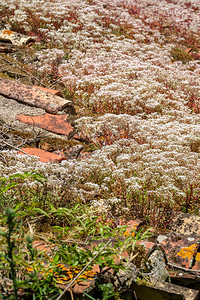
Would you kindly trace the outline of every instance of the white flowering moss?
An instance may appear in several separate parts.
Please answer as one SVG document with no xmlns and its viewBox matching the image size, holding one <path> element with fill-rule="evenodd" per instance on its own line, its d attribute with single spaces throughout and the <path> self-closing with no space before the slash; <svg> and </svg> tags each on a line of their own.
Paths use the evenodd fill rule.
<svg viewBox="0 0 200 300">
<path fill-rule="evenodd" d="M 28 0 L 2 0 L 2 5 L 7 7 L 8 14 L 14 10 L 9 22 L 16 22 L 29 33 L 32 27 L 28 14 L 28 9 L 40 20 L 39 31 L 51 49 L 37 51 L 33 67 L 46 77 L 54 66 L 60 81 L 73 95 L 75 103 L 84 112 L 88 110 L 96 112 L 94 116 L 79 118 L 76 123 L 77 129 L 92 143 L 94 143 L 101 149 L 92 153 L 91 158 L 81 161 L 74 160 L 63 161 L 59 164 L 41 163 L 35 158 L 21 156 L 12 151 L 1 152 L 9 163 L 5 164 L 1 163 L 0 174 L 5 177 L 20 172 L 36 170 L 47 178 L 50 185 L 68 186 L 75 198 L 86 202 L 86 194 L 88 190 L 98 194 L 98 198 L 91 200 L 94 206 L 98 206 L 103 209 L 119 204 L 125 198 L 131 201 L 140 194 L 155 200 L 172 203 L 184 201 L 192 187 L 195 197 L 200 197 L 200 119 L 198 109 L 200 97 L 200 60 L 191 60 L 184 64 L 180 61 L 174 61 L 170 51 L 179 46 L 183 51 L 192 44 L 199 45 L 200 19 L 199 14 L 200 4 L 198 0 L 177 0 L 167 1 L 139 0 L 135 1 L 109 0 L 76 1 L 68 0 Z"/>
</svg>

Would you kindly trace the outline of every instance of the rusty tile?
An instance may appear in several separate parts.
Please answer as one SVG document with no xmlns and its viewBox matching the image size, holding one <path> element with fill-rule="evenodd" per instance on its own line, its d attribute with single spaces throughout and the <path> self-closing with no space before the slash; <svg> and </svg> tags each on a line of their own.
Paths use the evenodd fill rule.
<svg viewBox="0 0 200 300">
<path fill-rule="evenodd" d="M 170 275 L 170 277 L 172 280 L 172 281 L 177 279 L 190 280 L 194 280 L 196 279 L 196 275 L 194 274 L 189 274 L 185 273 L 181 270 L 174 271 L 168 270 Z"/>
<path fill-rule="evenodd" d="M 25 152 L 30 155 L 37 156 L 41 162 L 61 162 L 61 161 L 66 159 L 66 158 L 56 154 L 42 150 L 43 149 L 33 148 L 22 148 L 21 150 Z M 18 154 L 25 155 L 25 154 L 21 153 L 23 152 L 18 151 Z"/>
<path fill-rule="evenodd" d="M 198 238 L 194 238 L 190 236 L 178 235 L 177 235 L 173 233 L 169 235 L 167 239 L 162 240 L 159 244 L 165 251 L 169 261 L 173 262 L 183 267 L 197 269 L 198 265 L 197 266 L 197 261 L 195 264 L 195 259 L 196 255 L 198 260 L 199 259 L 199 255 L 197 251 L 199 247 Z"/>
<path fill-rule="evenodd" d="M 78 157 L 79 160 L 82 160 L 87 159 L 91 157 L 92 152 L 81 152 L 79 156 Z"/>
<path fill-rule="evenodd" d="M 67 115 L 52 115 L 48 113 L 47 113 L 43 115 L 36 116 L 22 115 L 24 114 L 18 115 L 17 114 L 16 119 L 22 122 L 27 124 L 36 126 L 54 133 L 65 135 L 68 135 L 73 132 L 73 128 L 69 122 L 67 121 L 68 117 Z"/>
<path fill-rule="evenodd" d="M 74 146 L 73 146 L 69 148 L 65 149 L 64 154 L 64 156 L 68 159 L 77 159 L 80 155 L 80 154 L 84 147 L 82 146 L 84 145 L 76 145 Z"/>
<path fill-rule="evenodd" d="M 62 93 L 60 91 L 52 89 L 45 88 L 45 87 L 38 86 L 34 86 L 32 87 L 37 88 L 46 92 L 48 92 L 54 95 L 62 97 Z"/>
<path fill-rule="evenodd" d="M 144 240 L 142 241 L 138 241 L 140 242 L 136 243 L 142 246 L 144 246 L 146 255 L 148 258 L 154 250 L 161 247 L 156 246 L 158 245 L 156 244 L 155 243 Z"/>
<path fill-rule="evenodd" d="M 134 220 L 130 220 L 124 224 L 128 226 L 129 227 L 127 227 L 125 232 L 124 235 L 125 236 L 127 237 L 131 235 L 132 236 L 134 236 L 136 231 L 137 231 L 139 227 L 139 226 L 144 222 L 138 219 Z"/>
<path fill-rule="evenodd" d="M 25 45 L 31 42 L 35 42 L 36 38 L 34 37 L 25 35 L 11 30 L 3 29 L 1 30 L 0 31 L 0 40 L 4 42 L 8 42 L 18 46 Z"/>
<path fill-rule="evenodd" d="M 21 83 L 6 79 L 0 79 L 0 94 L 6 97 L 11 98 L 28 105 L 37 107 L 42 108 L 46 111 L 53 114 L 57 114 L 59 110 L 60 111 L 64 109 L 64 108 L 73 106 L 71 102 L 72 101 L 67 100 L 55 95 L 37 88 L 25 85 Z"/>
<path fill-rule="evenodd" d="M 193 48 L 189 48 L 184 51 L 188 54 L 192 52 L 193 50 Z"/>
<path fill-rule="evenodd" d="M 170 224 L 170 228 L 177 234 L 189 235 L 196 236 L 200 236 L 200 216 L 187 214 L 185 213 L 177 213 L 171 222 Z"/>
</svg>

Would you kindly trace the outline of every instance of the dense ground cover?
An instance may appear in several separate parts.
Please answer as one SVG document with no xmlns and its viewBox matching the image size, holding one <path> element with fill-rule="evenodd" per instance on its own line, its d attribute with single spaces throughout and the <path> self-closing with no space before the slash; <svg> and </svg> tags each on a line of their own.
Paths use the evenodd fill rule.
<svg viewBox="0 0 200 300">
<path fill-rule="evenodd" d="M 121 215 L 126 213 L 147 218 L 151 225 L 166 226 L 170 220 L 171 210 L 179 210 L 199 213 L 200 125 L 199 108 L 200 90 L 199 86 L 200 64 L 199 56 L 200 46 L 200 5 L 198 0 L 166 0 L 154 1 L 148 0 L 126 1 L 90 0 L 86 1 L 80 0 L 74 1 L 2 0 L 0 13 L 4 22 L 9 24 L 10 28 L 20 32 L 37 36 L 40 42 L 37 46 L 37 60 L 27 63 L 30 71 L 35 72 L 42 82 L 47 82 L 53 87 L 59 84 L 63 88 L 65 95 L 73 101 L 82 115 L 77 121 L 77 127 L 89 142 L 94 143 L 97 150 L 93 152 L 91 157 L 83 161 L 70 160 L 55 164 L 42 164 L 33 159 L 17 156 L 11 152 L 6 152 L 7 165 L 1 165 L 1 174 L 9 175 L 18 172 L 37 170 L 48 178 L 48 184 L 68 190 L 69 199 L 78 202 L 89 203 L 103 210 L 110 209 Z M 194 50 L 189 53 L 184 51 L 190 47 Z"/>
<path fill-rule="evenodd" d="M 11 276 L 16 300 L 20 287 L 25 286 L 31 294 L 42 299 L 58 291 L 56 280 L 62 272 L 57 263 L 70 263 L 73 267 L 85 265 L 93 255 L 92 251 L 83 250 L 78 243 L 91 241 L 98 234 L 101 238 L 113 236 L 113 228 L 97 221 L 97 215 L 103 212 L 115 215 L 137 217 L 143 218 L 148 224 L 159 227 L 167 227 L 176 211 L 181 211 L 199 214 L 200 178 L 200 108 L 199 104 L 200 96 L 200 4 L 198 0 L 75 0 L 2 0 L 0 6 L 1 23 L 6 24 L 6 28 L 38 37 L 38 42 L 33 46 L 36 51 L 34 58 L 25 60 L 27 71 L 34 74 L 42 84 L 61 89 L 66 97 L 74 102 L 79 115 L 76 121 L 76 127 L 93 151 L 90 158 L 83 160 L 69 160 L 58 163 L 40 163 L 37 159 L 16 155 L 16 151 L 2 151 L 0 163 L 1 246 L 0 264 L 1 278 Z M 47 267 L 43 264 L 43 259 L 33 247 L 34 237 L 58 243 L 58 247 Z M 103 256 L 109 259 L 104 263 L 112 267 L 113 255 L 120 250 L 110 248 Z M 130 238 L 125 246 L 134 248 L 136 239 L 140 239 L 140 235 Z M 43 274 L 42 280 L 43 290 L 38 279 L 38 273 Z M 9 294 L 9 283 L 7 291 L 3 283 L 3 292 Z M 8 209 L 2 214 L 3 208 L 9 206 L 16 209 Z M 16 280 L 18 273 L 25 274 Z M 26 271 L 31 265 L 31 272 Z"/>
</svg>

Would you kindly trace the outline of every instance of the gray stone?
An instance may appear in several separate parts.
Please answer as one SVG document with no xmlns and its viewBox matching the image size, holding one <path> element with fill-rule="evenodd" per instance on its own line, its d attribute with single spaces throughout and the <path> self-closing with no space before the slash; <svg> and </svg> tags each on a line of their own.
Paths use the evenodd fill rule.
<svg viewBox="0 0 200 300">
<path fill-rule="evenodd" d="M 136 267 L 133 263 L 127 262 L 129 263 L 124 264 L 124 270 L 122 269 L 119 270 L 115 277 L 115 286 L 119 286 L 121 288 L 129 288 L 134 281 L 135 283 L 137 278 L 138 272 L 138 271 Z"/>
<path fill-rule="evenodd" d="M 160 243 L 166 239 L 169 238 L 165 235 L 159 235 L 157 238 L 157 242 Z"/>
<path fill-rule="evenodd" d="M 164 282 L 169 280 L 169 274 L 166 268 L 166 266 L 163 253 L 161 250 L 155 250 L 149 257 L 150 268 L 151 272 L 150 271 L 149 276 L 151 283 L 155 284 L 159 282 Z"/>
</svg>

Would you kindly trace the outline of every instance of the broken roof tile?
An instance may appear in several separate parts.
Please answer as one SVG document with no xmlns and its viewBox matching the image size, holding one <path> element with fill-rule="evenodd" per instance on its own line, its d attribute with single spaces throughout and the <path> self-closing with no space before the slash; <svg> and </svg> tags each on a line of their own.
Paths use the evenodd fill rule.
<svg viewBox="0 0 200 300">
<path fill-rule="evenodd" d="M 200 257 L 199 252 L 199 240 L 200 239 L 191 237 L 192 236 L 177 235 L 173 233 L 169 235 L 167 239 L 162 240 L 159 244 L 165 251 L 169 261 L 173 262 L 183 267 L 188 268 L 195 270 L 199 269 L 198 268 L 198 263 L 197 259 L 199 259 Z"/>
<path fill-rule="evenodd" d="M 25 155 L 23 152 L 27 153 L 27 154 L 35 156 L 37 156 L 41 162 L 61 162 L 62 160 L 66 160 L 66 158 L 62 156 L 40 149 L 36 148 L 24 148 L 20 149 L 24 152 L 17 151 L 19 152 L 18 153 L 18 154 Z"/>
<path fill-rule="evenodd" d="M 195 236 L 200 236 L 200 216 L 187 214 L 188 213 L 178 213 L 176 215 L 171 222 L 170 226 L 176 234 L 190 235 Z"/>
<path fill-rule="evenodd" d="M 24 123 L 38 127 L 55 133 L 64 135 L 68 135 L 73 132 L 73 128 L 71 124 L 67 121 L 68 117 L 67 115 L 52 115 L 48 113 L 45 113 L 47 114 L 37 116 L 23 115 L 24 114 L 18 115 L 17 114 L 16 119 Z"/>
<path fill-rule="evenodd" d="M 73 106 L 71 101 L 67 100 L 35 87 L 28 86 L 21 83 L 6 79 L 1 79 L 0 77 L 0 94 L 6 97 L 11 98 L 28 105 L 37 107 L 42 108 L 46 111 L 53 114 L 57 114 L 59 110 L 60 111 L 69 106 Z"/>
<path fill-rule="evenodd" d="M 56 90 L 43 87 L 39 86 L 34 86 L 32 87 L 37 88 L 46 92 L 48 92 L 52 94 L 57 96 L 62 97 L 62 93 L 60 91 Z"/>
<path fill-rule="evenodd" d="M 37 37 L 28 36 L 11 30 L 3 29 L 1 30 L 0 31 L 0 41 L 11 43 L 14 45 L 18 46 L 25 45 L 29 44 L 31 42 L 35 42 L 36 38 Z"/>
</svg>

